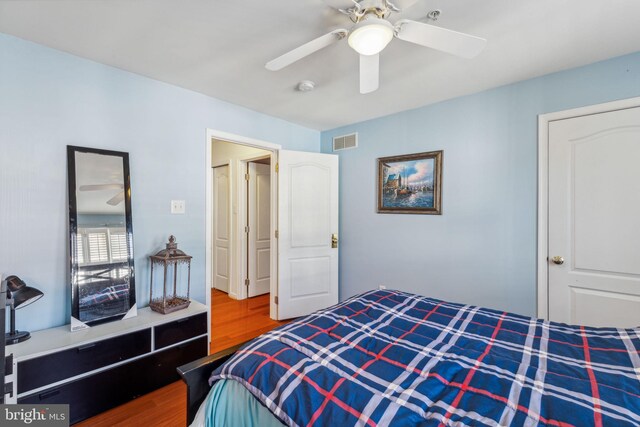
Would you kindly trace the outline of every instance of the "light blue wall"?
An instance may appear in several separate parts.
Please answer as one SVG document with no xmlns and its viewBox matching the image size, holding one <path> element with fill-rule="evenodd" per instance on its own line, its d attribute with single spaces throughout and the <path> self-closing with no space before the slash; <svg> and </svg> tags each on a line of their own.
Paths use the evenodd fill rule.
<svg viewBox="0 0 640 427">
<path fill-rule="evenodd" d="M 285 148 L 306 151 L 319 151 L 321 133 L 199 94 L 67 54 L 0 33 L 0 275 L 16 274 L 45 293 L 44 299 L 16 312 L 19 329 L 37 330 L 67 323 L 70 315 L 70 290 L 68 284 L 66 144 L 125 151 L 130 153 L 138 306 L 148 303 L 149 281 L 147 256 L 161 249 L 170 234 L 175 234 L 181 249 L 194 256 L 192 276 L 192 294 L 195 299 L 205 302 L 205 130 L 210 128 L 280 144 Z M 170 199 L 186 200 L 186 215 L 170 215 Z"/>
<path fill-rule="evenodd" d="M 380 285 L 450 300 L 498 308 L 534 316 L 536 304 L 537 141 L 537 115 L 545 113 L 625 98 L 640 96 L 640 52 L 603 62 L 522 82 L 322 133 L 322 152 L 331 152 L 331 137 L 355 131 L 359 132 L 359 148 L 340 152 L 340 206 L 341 234 L 340 265 L 341 299 Z M 376 157 L 444 149 L 443 186 L 443 216 L 376 214 Z"/>
</svg>

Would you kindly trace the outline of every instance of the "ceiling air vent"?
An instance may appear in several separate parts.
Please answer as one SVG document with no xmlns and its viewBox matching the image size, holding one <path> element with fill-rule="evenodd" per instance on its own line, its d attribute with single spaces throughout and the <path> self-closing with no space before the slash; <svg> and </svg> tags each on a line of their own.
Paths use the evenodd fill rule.
<svg viewBox="0 0 640 427">
<path fill-rule="evenodd" d="M 338 151 L 346 149 L 356 148 L 358 146 L 358 142 L 357 133 L 352 133 L 352 134 L 335 137 L 333 139 L 333 151 Z"/>
</svg>

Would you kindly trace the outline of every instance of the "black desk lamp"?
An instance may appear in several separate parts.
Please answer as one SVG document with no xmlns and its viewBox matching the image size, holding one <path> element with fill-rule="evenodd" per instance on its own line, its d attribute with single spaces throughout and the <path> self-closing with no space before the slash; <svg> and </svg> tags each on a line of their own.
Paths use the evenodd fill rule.
<svg viewBox="0 0 640 427">
<path fill-rule="evenodd" d="M 26 306 L 36 301 L 42 297 L 43 293 L 37 289 L 28 286 L 18 276 L 10 276 L 6 278 L 7 296 L 6 304 L 10 306 L 10 332 L 5 334 L 6 345 L 15 344 L 26 340 L 30 338 L 30 333 L 26 331 L 17 331 L 15 327 L 15 310 Z"/>
</svg>

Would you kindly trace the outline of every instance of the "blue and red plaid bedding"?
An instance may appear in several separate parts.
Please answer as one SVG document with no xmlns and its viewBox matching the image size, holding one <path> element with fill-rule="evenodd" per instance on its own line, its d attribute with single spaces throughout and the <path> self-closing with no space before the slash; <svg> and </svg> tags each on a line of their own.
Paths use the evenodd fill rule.
<svg viewBox="0 0 640 427">
<path fill-rule="evenodd" d="M 237 352 L 232 359 L 213 373 L 210 381 L 225 378 L 238 380 L 285 424 L 302 426 L 399 425 L 494 426 L 640 426 L 640 329 L 595 328 L 565 325 L 473 306 L 456 304 L 396 291 L 378 290 L 363 294 L 262 335 Z"/>
</svg>

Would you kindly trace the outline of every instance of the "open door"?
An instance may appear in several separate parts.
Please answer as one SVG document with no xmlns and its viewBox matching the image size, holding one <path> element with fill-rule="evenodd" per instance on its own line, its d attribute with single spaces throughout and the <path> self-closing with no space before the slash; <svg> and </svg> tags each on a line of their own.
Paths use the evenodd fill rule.
<svg viewBox="0 0 640 427">
<path fill-rule="evenodd" d="M 248 196 L 247 200 L 248 208 L 248 225 L 247 232 L 248 236 L 247 273 L 249 281 L 248 292 L 248 297 L 252 297 L 270 292 L 271 232 L 271 191 L 270 187 L 271 171 L 270 165 L 248 162 Z"/>
<path fill-rule="evenodd" d="M 213 258 L 214 274 L 213 287 L 227 293 L 229 292 L 229 269 L 230 253 L 229 249 L 230 245 L 229 196 L 229 168 L 227 165 L 214 168 L 214 193 L 213 206 L 215 218 L 213 226 L 214 236 L 214 245 Z"/>
<path fill-rule="evenodd" d="M 278 320 L 302 316 L 337 303 L 338 297 L 338 156 L 326 154 L 280 150 L 278 161 L 279 165 L 278 180 L 278 311 Z"/>
</svg>

